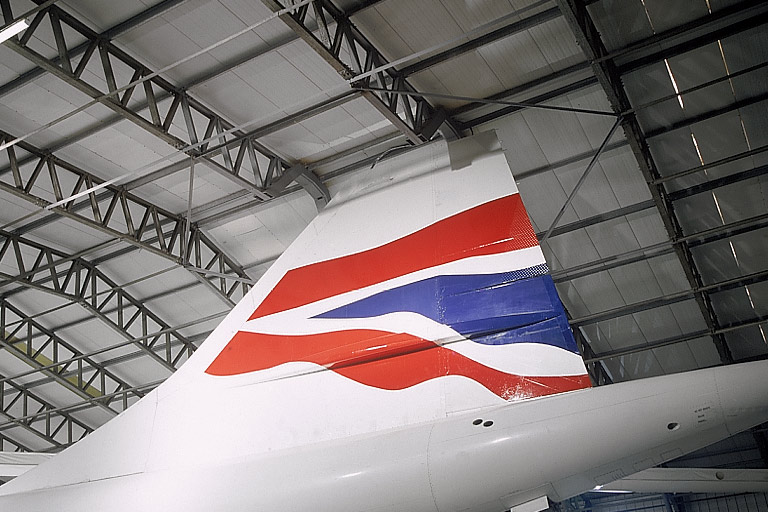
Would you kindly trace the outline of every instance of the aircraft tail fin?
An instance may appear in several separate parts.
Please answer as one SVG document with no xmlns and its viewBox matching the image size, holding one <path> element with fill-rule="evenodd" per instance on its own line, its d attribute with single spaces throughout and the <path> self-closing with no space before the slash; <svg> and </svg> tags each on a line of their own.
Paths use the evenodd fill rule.
<svg viewBox="0 0 768 512">
<path fill-rule="evenodd" d="M 333 372 L 374 390 L 404 390 L 441 377 L 459 377 L 480 385 L 501 400 L 520 400 L 588 387 L 589 381 L 565 314 L 526 211 L 494 133 L 450 144 L 447 164 L 429 172 L 409 165 L 386 169 L 371 186 L 345 188 L 286 252 L 263 285 L 258 301 L 247 321 L 204 370 L 209 376 L 228 377 L 263 371 L 298 362 Z"/>
</svg>

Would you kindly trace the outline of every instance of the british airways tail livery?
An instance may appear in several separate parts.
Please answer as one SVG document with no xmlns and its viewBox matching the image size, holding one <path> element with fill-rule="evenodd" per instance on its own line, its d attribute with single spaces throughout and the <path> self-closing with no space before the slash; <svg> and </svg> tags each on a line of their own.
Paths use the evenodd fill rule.
<svg viewBox="0 0 768 512">
<path fill-rule="evenodd" d="M 751 363 L 592 388 L 547 267 L 504 155 L 493 133 L 451 143 L 435 143 L 333 183 L 334 198 L 177 373 L 131 408 L 67 450 L 0 488 L 0 510 L 27 511 L 61 510 L 160 511 L 320 511 L 499 512 L 516 508 L 534 511 L 546 508 L 548 499 L 560 500 L 653 466 L 768 420 L 768 362 Z"/>
</svg>

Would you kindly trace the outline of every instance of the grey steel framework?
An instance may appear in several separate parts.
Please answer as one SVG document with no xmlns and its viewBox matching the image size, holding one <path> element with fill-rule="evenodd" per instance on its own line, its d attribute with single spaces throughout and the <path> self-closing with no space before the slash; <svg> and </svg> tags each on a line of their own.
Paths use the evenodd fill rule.
<svg viewBox="0 0 768 512">
<path fill-rule="evenodd" d="M 768 84 L 746 87 L 768 75 L 768 55 L 729 66 L 722 41 L 755 33 L 767 38 L 768 3 L 749 0 L 714 7 L 701 0 L 700 14 L 654 29 L 656 2 L 627 2 L 625 12 L 606 0 L 544 0 L 517 7 L 520 14 L 477 23 L 455 14 L 457 24 L 469 37 L 437 38 L 450 41 L 424 54 L 395 38 L 414 30 L 397 11 L 432 22 L 428 7 L 396 5 L 400 0 L 316 0 L 300 2 L 263 0 L 255 19 L 273 13 L 271 38 L 222 57 L 202 71 L 174 74 L 179 62 L 150 66 L 153 55 L 142 55 L 121 38 L 152 23 L 165 38 L 174 36 L 169 14 L 185 7 L 186 0 L 162 0 L 99 32 L 72 2 L 0 0 L 3 27 L 37 5 L 27 30 L 3 44 L 1 58 L 14 54 L 14 66 L 25 68 L 0 85 L 0 98 L 9 98 L 43 81 L 56 81 L 88 99 L 77 111 L 100 107 L 94 123 L 68 128 L 73 111 L 37 124 L 4 122 L 0 134 L 0 200 L 14 206 L 0 228 L 0 347 L 12 370 L 0 376 L 0 449 L 16 451 L 57 451 L 75 442 L 143 396 L 183 363 L 226 311 L 239 301 L 277 254 L 241 265 L 218 229 L 308 194 L 318 210 L 331 198 L 327 185 L 346 173 L 439 138 L 459 138 L 489 126 L 499 127 L 544 106 L 577 115 L 609 114 L 601 145 L 571 148 L 559 156 L 515 171 L 518 182 L 537 186 L 578 166 L 578 184 L 566 190 L 567 200 L 547 203 L 548 217 L 537 225 L 549 263 L 562 256 L 557 246 L 634 219 L 659 219 L 664 237 L 552 269 L 594 385 L 644 377 L 642 362 L 665 349 L 674 357 L 703 339 L 716 349 L 717 365 L 767 357 L 768 348 L 737 346 L 744 337 L 757 337 L 768 320 L 768 264 L 742 268 L 736 249 L 767 258 L 768 212 L 724 216 L 717 196 L 726 191 L 765 187 L 768 143 L 750 143 L 744 119 L 749 108 L 768 112 Z M 244 66 L 262 67 L 265 58 L 281 59 L 296 46 L 308 50 L 307 78 L 333 82 L 315 69 L 329 66 L 341 90 L 261 123 L 223 115 L 229 106 L 204 91 Z M 451 88 L 447 70 L 489 59 L 498 46 L 525 39 L 578 46 L 578 52 L 547 72 L 514 81 L 514 72 L 498 69 L 500 87 L 475 87 L 471 76 L 464 77 L 460 93 Z M 597 309 L 583 306 L 568 293 L 643 264 L 679 267 L 682 285 L 644 298 Z M 645 193 L 617 207 L 572 217 L 573 201 L 590 188 L 590 172 L 607 157 L 630 151 Z M 137 169 L 126 164 L 122 178 L 79 155 L 77 145 L 110 130 L 137 131 L 160 146 L 161 160 Z M 362 143 L 336 147 L 331 135 L 319 137 L 329 149 L 308 156 L 280 148 L 280 137 L 301 126 L 322 125 L 329 116 L 350 117 L 360 112 L 387 125 Z M 607 345 L 597 338 L 609 328 L 676 307 L 693 307 L 702 320 L 662 336 Z M 561 510 L 657 507 L 682 510 L 721 498 L 653 496 L 637 500 L 585 496 L 560 505 Z M 695 134 L 705 123 L 736 114 L 748 144 L 703 158 Z M 759 428 L 716 452 L 723 461 L 740 449 L 746 465 L 768 467 L 766 431 Z M 710 50 L 720 54 L 726 71 L 677 85 L 670 62 L 688 58 L 689 69 L 706 66 L 700 54 Z M 73 229 L 94 241 L 70 251 L 51 248 L 40 233 Z M 133 280 L 106 268 L 133 256 L 166 262 Z M 713 105 L 658 122 L 663 106 L 707 94 Z M 680 132 L 693 141 L 699 159 L 676 167 L 669 164 L 677 150 L 668 141 Z M 210 174 L 227 183 L 218 197 L 193 200 L 194 179 Z M 657 69 L 674 87 L 643 96 L 636 89 L 637 77 Z M 76 333 L 92 320 L 115 336 L 97 347 L 82 342 Z M 174 300 L 204 303 L 210 314 L 180 318 L 161 303 Z M 184 189 L 182 200 L 169 206 L 145 190 L 164 182 Z M 690 211 L 712 198 L 723 222 L 697 225 Z M 163 291 L 128 291 L 170 275 L 191 278 Z M 712 273 L 713 260 L 730 250 L 740 272 Z M 652 30 L 629 35 L 604 24 L 611 15 L 623 26 L 650 24 Z M 577 98 L 600 90 L 602 107 L 579 105 Z M 392 15 L 384 32 L 370 20 Z M 570 30 L 566 36 L 554 34 L 556 23 Z M 735 310 L 748 297 L 751 308 Z M 140 362 L 146 372 L 129 369 Z"/>
</svg>

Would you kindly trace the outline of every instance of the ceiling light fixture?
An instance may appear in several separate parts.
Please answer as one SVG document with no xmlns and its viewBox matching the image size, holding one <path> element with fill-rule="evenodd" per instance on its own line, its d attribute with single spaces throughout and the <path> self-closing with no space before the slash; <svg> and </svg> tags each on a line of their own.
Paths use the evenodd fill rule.
<svg viewBox="0 0 768 512">
<path fill-rule="evenodd" d="M 29 27 L 29 25 L 26 20 L 27 19 L 22 18 L 0 30 L 0 44 L 23 31 Z"/>
</svg>

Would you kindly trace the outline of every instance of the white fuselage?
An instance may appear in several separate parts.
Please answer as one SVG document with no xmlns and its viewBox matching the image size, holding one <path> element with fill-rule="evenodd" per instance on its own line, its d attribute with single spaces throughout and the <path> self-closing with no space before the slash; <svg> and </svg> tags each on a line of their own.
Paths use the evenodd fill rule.
<svg viewBox="0 0 768 512">
<path fill-rule="evenodd" d="M 89 510 L 200 511 L 295 511 L 311 509 L 318 512 L 379 511 L 497 512 L 544 495 L 558 501 L 671 459 L 768 420 L 768 361 L 711 369 L 612 385 L 454 415 L 442 420 L 326 442 L 223 460 L 220 464 L 177 467 L 0 496 L 0 511 L 48 511 L 53 504 L 60 512 Z"/>
</svg>

